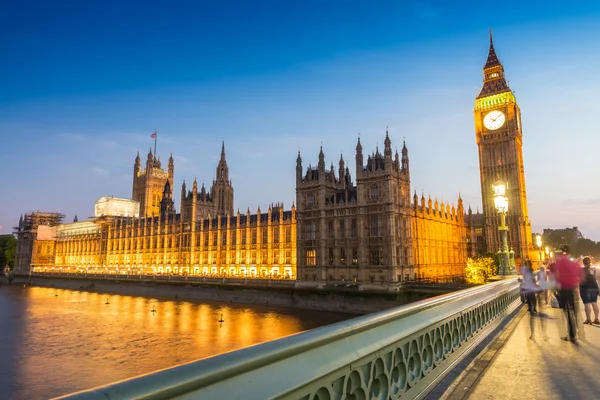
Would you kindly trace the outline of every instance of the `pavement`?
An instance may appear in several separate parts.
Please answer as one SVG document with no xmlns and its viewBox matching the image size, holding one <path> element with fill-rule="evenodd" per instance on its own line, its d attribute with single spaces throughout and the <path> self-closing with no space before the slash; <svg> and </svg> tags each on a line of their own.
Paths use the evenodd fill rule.
<svg viewBox="0 0 600 400">
<path fill-rule="evenodd" d="M 583 318 L 579 318 L 579 333 L 580 339 L 577 344 L 561 340 L 567 333 L 566 323 L 561 310 L 548 306 L 539 307 L 538 314 L 530 315 L 524 308 L 518 313 L 513 322 L 497 340 L 489 346 L 480 359 L 487 359 L 485 367 L 478 370 L 476 361 L 469 368 L 474 371 L 466 371 L 461 381 L 456 383 L 454 392 L 444 397 L 448 399 L 492 399 L 496 400 L 513 399 L 600 399 L 600 325 L 582 325 Z M 583 317 L 583 308 L 579 315 Z"/>
</svg>

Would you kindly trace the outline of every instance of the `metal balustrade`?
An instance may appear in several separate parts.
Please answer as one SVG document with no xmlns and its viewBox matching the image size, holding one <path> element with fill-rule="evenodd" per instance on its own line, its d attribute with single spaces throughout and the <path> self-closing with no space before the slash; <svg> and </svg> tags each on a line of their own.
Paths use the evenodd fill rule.
<svg viewBox="0 0 600 400">
<path fill-rule="evenodd" d="M 296 280 L 280 278 L 276 279 L 260 278 L 249 278 L 239 277 L 235 278 L 227 277 L 205 276 L 189 275 L 185 276 L 179 275 L 139 275 L 92 273 L 46 272 L 34 272 L 31 277 L 68 278 L 83 280 L 96 280 L 150 283 L 163 282 L 184 283 L 196 285 L 199 284 L 212 284 L 245 285 L 294 287 Z"/>
<path fill-rule="evenodd" d="M 388 310 L 352 319 L 225 354 L 182 365 L 128 380 L 63 397 L 71 400 L 160 399 L 296 399 L 307 400 L 360 399 L 416 399 L 424 397 L 463 357 L 520 304 L 519 285 L 515 278 L 444 295 Z"/>
</svg>

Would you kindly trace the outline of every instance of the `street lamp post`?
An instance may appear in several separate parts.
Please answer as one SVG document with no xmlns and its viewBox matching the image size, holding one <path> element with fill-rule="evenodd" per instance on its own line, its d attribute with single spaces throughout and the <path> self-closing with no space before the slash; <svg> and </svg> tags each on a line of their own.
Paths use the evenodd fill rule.
<svg viewBox="0 0 600 400">
<path fill-rule="evenodd" d="M 537 234 L 535 238 L 536 240 L 536 245 L 538 249 L 539 256 L 539 260 L 540 264 L 543 260 L 542 257 L 542 236 L 539 234 Z"/>
<path fill-rule="evenodd" d="M 502 247 L 500 251 L 500 258 L 499 275 L 507 275 L 511 274 L 509 256 L 509 251 L 507 239 L 508 227 L 506 224 L 506 214 L 508 210 L 508 199 L 506 195 L 507 184 L 501 180 L 497 180 L 492 186 L 494 193 L 494 204 L 496 209 L 500 215 L 500 225 L 498 229 L 500 233 L 502 242 Z"/>
</svg>

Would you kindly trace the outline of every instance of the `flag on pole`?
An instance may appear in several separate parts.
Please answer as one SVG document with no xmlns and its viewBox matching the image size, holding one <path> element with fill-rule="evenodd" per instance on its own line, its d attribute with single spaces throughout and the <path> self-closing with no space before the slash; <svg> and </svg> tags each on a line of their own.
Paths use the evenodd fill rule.
<svg viewBox="0 0 600 400">
<path fill-rule="evenodd" d="M 157 136 L 156 132 L 155 132 L 151 134 L 151 138 L 156 138 Z"/>
</svg>

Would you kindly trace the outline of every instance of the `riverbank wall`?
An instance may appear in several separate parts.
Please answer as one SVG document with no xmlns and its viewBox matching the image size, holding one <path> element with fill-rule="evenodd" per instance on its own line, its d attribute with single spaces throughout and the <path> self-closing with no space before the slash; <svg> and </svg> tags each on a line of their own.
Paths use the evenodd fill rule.
<svg viewBox="0 0 600 400">
<path fill-rule="evenodd" d="M 401 288 L 396 291 L 361 291 L 349 289 L 324 287 L 319 288 L 302 286 L 293 281 L 289 281 L 285 285 L 269 286 L 259 286 L 250 284 L 204 283 L 179 281 L 175 282 L 158 281 L 154 282 L 107 279 L 94 279 L 74 277 L 61 277 L 35 276 L 30 280 L 24 277 L 17 277 L 11 284 L 16 285 L 26 285 L 85 291 L 107 294 L 116 294 L 168 299 L 187 299 L 214 302 L 263 305 L 267 306 L 295 308 L 362 315 L 406 304 L 455 290 L 451 288 L 434 288 L 430 290 Z"/>
</svg>

